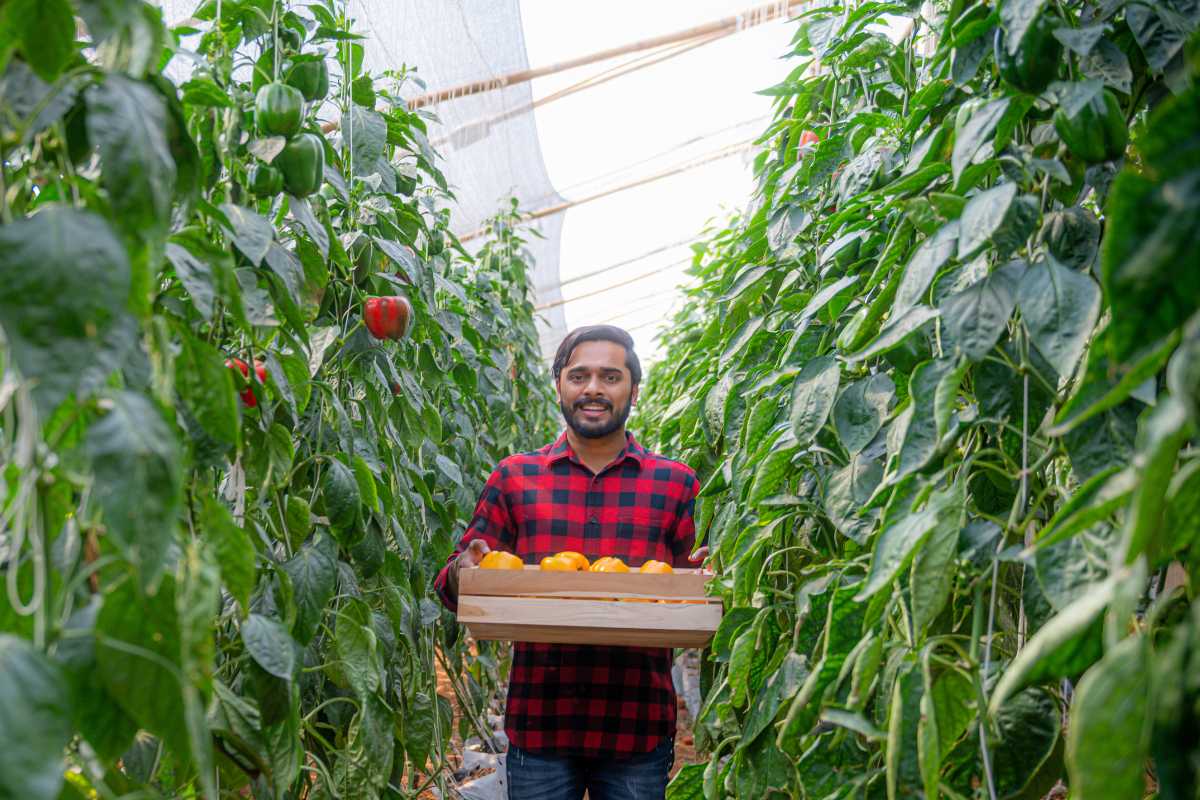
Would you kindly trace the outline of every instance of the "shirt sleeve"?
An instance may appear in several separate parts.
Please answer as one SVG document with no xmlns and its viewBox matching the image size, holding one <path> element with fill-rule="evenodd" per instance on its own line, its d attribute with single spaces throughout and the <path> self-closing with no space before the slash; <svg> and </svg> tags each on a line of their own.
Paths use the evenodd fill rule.
<svg viewBox="0 0 1200 800">
<path fill-rule="evenodd" d="M 688 560 L 695 546 L 696 535 L 694 517 L 696 501 L 700 486 L 694 474 L 689 473 L 685 481 L 684 494 L 675 519 L 670 538 L 674 568 L 694 568 L 698 565 Z"/>
<path fill-rule="evenodd" d="M 435 579 L 434 588 L 437 595 L 450 611 L 457 611 L 457 598 L 449 593 L 448 576 L 451 565 L 473 540 L 481 539 L 493 550 L 514 550 L 516 537 L 509 506 L 503 490 L 506 469 L 501 465 L 491 474 L 480 495 L 472 518 L 453 553 L 449 556 L 445 565 Z"/>
</svg>

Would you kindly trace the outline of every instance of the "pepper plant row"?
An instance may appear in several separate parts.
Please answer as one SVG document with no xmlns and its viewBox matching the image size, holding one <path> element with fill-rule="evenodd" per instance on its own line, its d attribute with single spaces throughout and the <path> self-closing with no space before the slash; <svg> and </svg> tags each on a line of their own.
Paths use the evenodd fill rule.
<svg viewBox="0 0 1200 800">
<path fill-rule="evenodd" d="M 499 456 L 546 439 L 554 413 L 537 347 L 525 253 L 513 208 L 501 210 L 481 251 L 468 254 L 448 231 L 450 193 L 425 135 L 427 116 L 408 111 L 396 95 L 408 72 L 373 77 L 363 70 L 363 45 L 341 3 L 324 0 L 293 9 L 278 0 L 206 0 L 188 21 L 168 29 L 154 3 L 18 0 L 0 7 L 0 510 L 0 797 L 413 797 L 442 780 L 452 721 L 450 698 L 437 693 L 435 657 L 462 664 L 464 645 L 429 592 L 432 577 L 473 505 L 474 489 Z M 504 668 L 483 645 L 470 669 L 452 676 L 464 733 L 487 734 L 482 711 Z M 188 72 L 178 84 L 164 70 Z"/>
<path fill-rule="evenodd" d="M 697 249 L 687 304 L 665 337 L 668 357 L 650 373 L 640 414 L 657 447 L 695 465 L 704 481 L 696 527 L 711 549 L 727 613 L 705 658 L 696 741 L 709 762 L 684 768 L 667 792 L 670 798 L 1042 798 L 1061 780 L 1078 800 L 1200 797 L 1200 604 L 1194 602 L 1200 576 L 1200 273 L 1193 267 L 1200 240 L 1200 4 L 1175 0 L 1086 2 L 934 0 L 923 4 L 860 2 L 808 10 L 797 27 L 791 76 L 770 91 L 777 109 L 753 166 L 759 184 L 749 207 Z"/>
</svg>

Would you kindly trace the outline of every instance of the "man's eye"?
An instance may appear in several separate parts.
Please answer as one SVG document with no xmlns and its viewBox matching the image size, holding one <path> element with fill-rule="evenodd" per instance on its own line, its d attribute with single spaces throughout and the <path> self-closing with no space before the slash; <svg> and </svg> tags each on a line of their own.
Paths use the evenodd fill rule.
<svg viewBox="0 0 1200 800">
<path fill-rule="evenodd" d="M 620 376 L 611 374 L 607 376 L 608 383 L 615 383 L 619 381 Z"/>
</svg>

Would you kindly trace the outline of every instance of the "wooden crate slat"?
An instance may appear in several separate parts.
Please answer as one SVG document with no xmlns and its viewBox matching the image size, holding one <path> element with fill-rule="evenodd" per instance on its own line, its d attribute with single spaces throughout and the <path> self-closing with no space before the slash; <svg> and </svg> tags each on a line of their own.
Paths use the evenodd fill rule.
<svg viewBox="0 0 1200 800">
<path fill-rule="evenodd" d="M 463 595 L 459 597 L 458 620 L 468 626 L 474 638 L 552 643 L 574 643 L 661 647 L 701 647 L 710 640 L 721 620 L 721 606 L 717 604 L 624 603 L 615 601 L 543 599 L 522 597 L 479 596 Z"/>
</svg>

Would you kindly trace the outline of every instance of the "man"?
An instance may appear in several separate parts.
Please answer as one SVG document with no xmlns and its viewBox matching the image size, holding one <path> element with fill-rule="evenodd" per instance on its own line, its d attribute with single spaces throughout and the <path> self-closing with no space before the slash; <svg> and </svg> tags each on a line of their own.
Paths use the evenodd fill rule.
<svg viewBox="0 0 1200 800">
<path fill-rule="evenodd" d="M 620 556 L 633 570 L 651 558 L 685 568 L 695 539 L 693 516 L 698 481 L 690 467 L 644 450 L 624 428 L 637 396 L 642 372 L 628 332 L 612 326 L 589 326 L 572 331 L 559 346 L 552 370 L 567 430 L 554 442 L 537 451 L 506 457 L 488 479 L 468 530 L 434 584 L 445 605 L 455 611 L 460 567 L 476 565 L 492 548 L 512 551 L 531 565 L 559 551 L 579 551 L 591 560 L 604 555 Z M 579 800 L 587 789 L 591 800 L 662 799 L 674 757 L 675 706 L 670 649 L 515 643 L 506 714 L 507 774 L 510 800 Z"/>
</svg>

